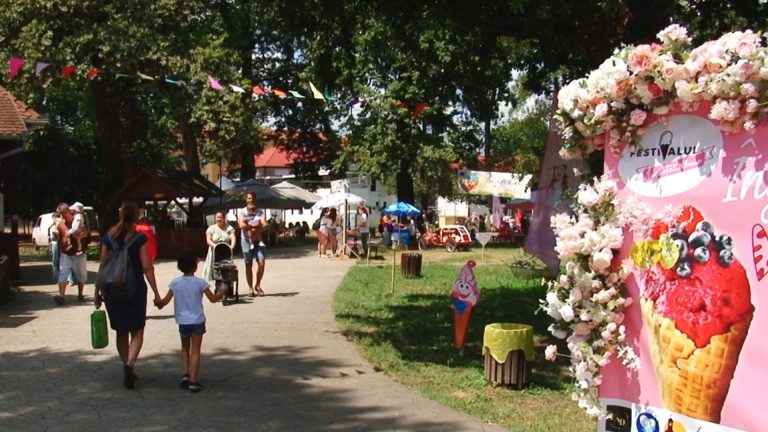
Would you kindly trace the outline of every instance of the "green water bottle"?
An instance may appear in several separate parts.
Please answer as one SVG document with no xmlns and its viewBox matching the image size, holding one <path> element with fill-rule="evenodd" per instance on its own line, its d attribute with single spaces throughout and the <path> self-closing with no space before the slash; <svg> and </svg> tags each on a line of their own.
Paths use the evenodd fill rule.
<svg viewBox="0 0 768 432">
<path fill-rule="evenodd" d="M 105 311 L 97 309 L 98 310 L 93 311 L 90 318 L 91 322 L 91 337 L 92 347 L 95 349 L 100 349 L 105 348 L 108 344 L 108 335 L 107 320 Z"/>
</svg>

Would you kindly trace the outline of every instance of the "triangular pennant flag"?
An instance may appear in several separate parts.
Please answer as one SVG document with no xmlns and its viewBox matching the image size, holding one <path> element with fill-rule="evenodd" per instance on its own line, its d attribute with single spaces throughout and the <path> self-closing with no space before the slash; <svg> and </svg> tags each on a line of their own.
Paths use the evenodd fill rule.
<svg viewBox="0 0 768 432">
<path fill-rule="evenodd" d="M 10 80 L 13 80 L 20 70 L 25 62 L 25 60 L 21 58 L 17 57 L 11 57 L 9 60 L 9 72 Z"/>
<path fill-rule="evenodd" d="M 233 91 L 237 93 L 245 93 L 245 90 L 242 88 L 238 86 L 231 84 L 229 84 L 229 86 L 232 90 Z"/>
<path fill-rule="evenodd" d="M 252 87 L 252 91 L 254 95 L 265 95 L 267 94 L 263 88 L 257 85 Z"/>
<path fill-rule="evenodd" d="M 351 108 L 358 104 L 361 101 L 357 97 L 350 100 L 345 104 L 347 108 Z"/>
<path fill-rule="evenodd" d="M 86 74 L 86 78 L 90 80 L 94 79 L 98 76 L 103 72 L 102 69 L 96 68 L 97 67 L 92 67 Z"/>
<path fill-rule="evenodd" d="M 156 80 L 155 78 L 147 75 L 140 72 L 137 72 L 137 76 L 142 79 L 145 80 Z"/>
<path fill-rule="evenodd" d="M 287 95 L 284 91 L 277 89 L 272 89 L 272 93 L 279 97 L 286 97 Z"/>
<path fill-rule="evenodd" d="M 61 74 L 64 79 L 69 79 L 74 72 L 76 71 L 76 67 L 74 66 L 66 66 L 62 68 Z"/>
<path fill-rule="evenodd" d="M 212 89 L 220 91 L 224 89 L 222 85 L 215 79 L 209 76 L 209 84 Z"/>
<path fill-rule="evenodd" d="M 428 103 L 422 102 L 415 107 L 414 112 L 413 114 L 415 118 L 419 118 L 424 110 L 428 107 Z"/>
<path fill-rule="evenodd" d="M 35 72 L 37 76 L 39 76 L 45 68 L 46 68 L 51 64 L 42 62 L 37 62 Z"/>
<path fill-rule="evenodd" d="M 327 85 L 324 88 L 324 95 L 325 99 L 330 100 L 328 101 L 335 100 L 336 100 L 336 97 L 332 96 Z"/>
<path fill-rule="evenodd" d="M 325 98 L 321 92 L 310 82 L 309 81 L 309 85 L 311 89 L 313 96 L 314 99 L 322 99 L 324 100 Z"/>
<path fill-rule="evenodd" d="M 302 94 L 298 92 L 293 90 L 289 90 L 290 94 L 297 98 L 298 98 L 302 99 L 306 97 L 302 95 Z"/>
<path fill-rule="evenodd" d="M 171 79 L 171 78 L 166 77 L 164 80 L 166 83 L 177 86 L 181 86 L 183 83 L 183 81 Z"/>
</svg>

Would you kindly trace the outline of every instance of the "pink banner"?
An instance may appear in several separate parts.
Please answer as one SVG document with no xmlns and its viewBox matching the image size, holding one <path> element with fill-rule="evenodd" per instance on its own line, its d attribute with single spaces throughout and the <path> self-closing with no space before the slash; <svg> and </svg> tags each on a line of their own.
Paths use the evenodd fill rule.
<svg viewBox="0 0 768 432">
<path fill-rule="evenodd" d="M 555 247 L 555 236 L 550 224 L 550 219 L 556 210 L 560 212 L 569 211 L 570 203 L 562 199 L 563 192 L 569 189 L 577 189 L 580 180 L 574 172 L 582 167 L 582 160 L 565 160 L 560 157 L 559 153 L 562 143 L 554 118 L 550 122 L 547 139 L 546 152 L 543 161 L 538 191 L 534 200 L 534 209 L 531 216 L 530 226 L 524 247 L 526 251 L 540 259 L 547 267 L 551 274 L 557 273 L 560 262 Z M 557 98 L 556 95 L 553 99 L 553 109 L 557 107 Z"/>
<path fill-rule="evenodd" d="M 651 235 L 629 234 L 622 250 L 622 259 L 627 258 L 633 247 L 668 233 L 676 249 L 672 262 L 663 263 L 664 259 L 638 271 L 629 280 L 629 292 L 634 301 L 626 311 L 627 340 L 641 357 L 642 364 L 638 374 L 631 374 L 615 361 L 605 368 L 599 396 L 618 420 L 601 420 L 599 429 L 603 431 L 708 431 L 768 431 L 762 414 L 766 401 L 768 349 L 768 286 L 766 257 L 768 250 L 768 177 L 766 173 L 768 146 L 768 126 L 764 125 L 752 133 L 725 134 L 707 116 L 707 106 L 694 113 L 674 111 L 662 125 L 653 118 L 637 150 L 626 149 L 618 156 L 605 152 L 606 171 L 617 178 L 623 197 L 634 196 L 651 209 L 656 222 L 649 225 Z"/>
</svg>

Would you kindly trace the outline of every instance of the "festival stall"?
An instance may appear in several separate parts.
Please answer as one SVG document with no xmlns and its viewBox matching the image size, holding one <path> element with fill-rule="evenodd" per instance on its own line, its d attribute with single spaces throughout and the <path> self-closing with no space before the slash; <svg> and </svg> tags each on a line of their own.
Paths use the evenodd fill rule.
<svg viewBox="0 0 768 432">
<path fill-rule="evenodd" d="M 763 369 L 768 356 L 765 340 L 768 335 L 767 253 L 768 193 L 765 157 L 768 152 L 767 100 L 768 54 L 759 35 L 749 31 L 731 33 L 693 49 L 685 29 L 674 24 L 658 34 L 661 44 L 625 47 L 586 78 L 567 85 L 559 94 L 559 112 L 566 141 L 563 152 L 575 157 L 605 148 L 605 177 L 580 186 L 571 213 L 552 217 L 562 273 L 551 283 L 542 307 L 555 320 L 549 330 L 567 346 L 578 404 L 597 418 L 599 431 L 768 431 L 762 416 L 768 379 Z M 558 345 L 552 345 L 545 350 L 549 360 L 557 356 Z"/>
</svg>

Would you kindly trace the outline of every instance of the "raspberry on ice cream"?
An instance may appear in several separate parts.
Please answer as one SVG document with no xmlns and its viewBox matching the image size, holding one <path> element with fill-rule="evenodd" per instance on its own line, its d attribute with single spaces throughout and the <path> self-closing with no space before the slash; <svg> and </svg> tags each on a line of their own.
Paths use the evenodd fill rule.
<svg viewBox="0 0 768 432">
<path fill-rule="evenodd" d="M 712 336 L 727 332 L 733 324 L 742 321 L 752 313 L 754 309 L 750 302 L 750 288 L 746 273 L 742 265 L 736 259 L 728 266 L 724 266 L 713 259 L 703 263 L 694 262 L 690 277 L 679 277 L 674 269 L 665 270 L 658 265 L 646 274 L 644 297 L 654 302 L 656 312 L 674 321 L 676 327 L 690 338 L 699 349 L 708 344 Z M 714 248 L 709 246 L 714 255 Z"/>
</svg>

